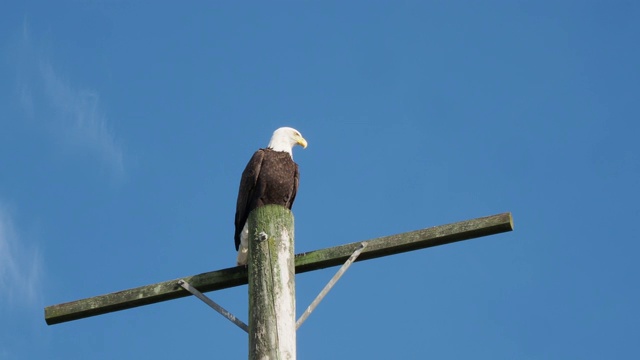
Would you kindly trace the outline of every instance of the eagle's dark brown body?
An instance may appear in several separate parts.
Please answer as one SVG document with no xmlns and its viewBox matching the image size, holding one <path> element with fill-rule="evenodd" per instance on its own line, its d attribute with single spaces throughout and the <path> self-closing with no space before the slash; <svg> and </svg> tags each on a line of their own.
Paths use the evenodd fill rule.
<svg viewBox="0 0 640 360">
<path fill-rule="evenodd" d="M 269 149 L 261 149 L 255 152 L 242 174 L 238 196 L 235 218 L 235 246 L 237 251 L 240 244 L 240 235 L 251 211 L 256 208 L 265 205 L 272 204 L 284 206 L 290 210 L 296 197 L 299 180 L 299 173 L 298 166 L 293 160 L 289 153 L 276 151 Z"/>
</svg>

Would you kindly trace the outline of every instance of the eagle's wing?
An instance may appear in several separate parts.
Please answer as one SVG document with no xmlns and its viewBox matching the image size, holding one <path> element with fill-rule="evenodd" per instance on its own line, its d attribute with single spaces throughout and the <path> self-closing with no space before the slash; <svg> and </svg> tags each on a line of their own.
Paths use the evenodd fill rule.
<svg viewBox="0 0 640 360">
<path fill-rule="evenodd" d="M 255 188 L 260 172 L 264 155 L 264 150 L 260 149 L 254 153 L 242 174 L 238 195 L 235 218 L 235 235 L 234 237 L 236 250 L 238 250 L 240 243 L 240 234 L 251 210 L 248 208 L 252 198 L 253 198 Z"/>
<path fill-rule="evenodd" d="M 295 164 L 295 168 L 294 181 L 292 191 L 288 208 L 291 209 L 296 197 L 298 187 L 299 183 L 299 171 L 298 166 L 299 165 Z"/>
</svg>

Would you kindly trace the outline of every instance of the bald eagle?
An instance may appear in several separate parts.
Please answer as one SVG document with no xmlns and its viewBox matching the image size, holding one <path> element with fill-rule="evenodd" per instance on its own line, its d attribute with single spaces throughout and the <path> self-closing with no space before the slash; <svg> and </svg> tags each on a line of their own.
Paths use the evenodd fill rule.
<svg viewBox="0 0 640 360">
<path fill-rule="evenodd" d="M 301 135 L 299 131 L 289 127 L 282 127 L 274 131 L 267 148 L 257 150 L 253 155 L 242 174 L 238 195 L 235 217 L 235 247 L 238 252 L 237 265 L 246 265 L 248 256 L 248 218 L 251 211 L 256 208 L 264 205 L 273 204 L 284 206 L 291 209 L 296 196 L 299 179 L 298 165 L 292 159 L 292 147 L 298 145 L 307 148 L 307 142 Z"/>
</svg>

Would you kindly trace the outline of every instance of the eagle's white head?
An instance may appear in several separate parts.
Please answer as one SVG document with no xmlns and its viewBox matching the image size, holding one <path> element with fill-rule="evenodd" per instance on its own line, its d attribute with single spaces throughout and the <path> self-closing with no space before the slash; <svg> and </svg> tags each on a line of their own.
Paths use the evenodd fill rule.
<svg viewBox="0 0 640 360">
<path fill-rule="evenodd" d="M 301 136 L 300 132 L 290 127 L 282 127 L 276 130 L 275 130 L 267 147 L 276 151 L 287 152 L 292 156 L 292 150 L 293 146 L 298 145 L 302 146 L 303 148 L 307 148 L 307 141 Z"/>
</svg>

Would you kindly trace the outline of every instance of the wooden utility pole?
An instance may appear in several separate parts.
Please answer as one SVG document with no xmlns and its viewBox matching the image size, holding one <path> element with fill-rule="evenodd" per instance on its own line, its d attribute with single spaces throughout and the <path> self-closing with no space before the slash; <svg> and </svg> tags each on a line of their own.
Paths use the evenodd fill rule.
<svg viewBox="0 0 640 360">
<path fill-rule="evenodd" d="M 202 293 L 242 285 L 249 283 L 250 301 L 250 359 L 295 359 L 295 318 L 295 307 L 294 278 L 291 262 L 295 261 L 295 274 L 345 264 L 352 260 L 360 261 L 507 232 L 513 230 L 513 220 L 510 213 L 505 213 L 448 224 L 299 254 L 293 260 L 293 217 L 286 208 L 269 206 L 260 208 L 250 214 L 250 236 L 257 236 L 258 241 L 251 241 L 248 271 L 244 266 L 233 267 L 84 299 L 45 307 L 45 321 L 50 325 L 193 295 L 200 297 Z M 233 317 L 232 321 L 245 330 L 245 325 Z M 292 344 L 283 344 L 282 340 L 291 340 Z"/>
<path fill-rule="evenodd" d="M 294 239 L 294 222 L 292 213 L 287 208 L 277 205 L 268 205 L 254 209 L 248 217 L 249 241 L 248 283 L 249 293 L 249 360 L 266 359 L 296 359 L 296 329 Z"/>
</svg>

